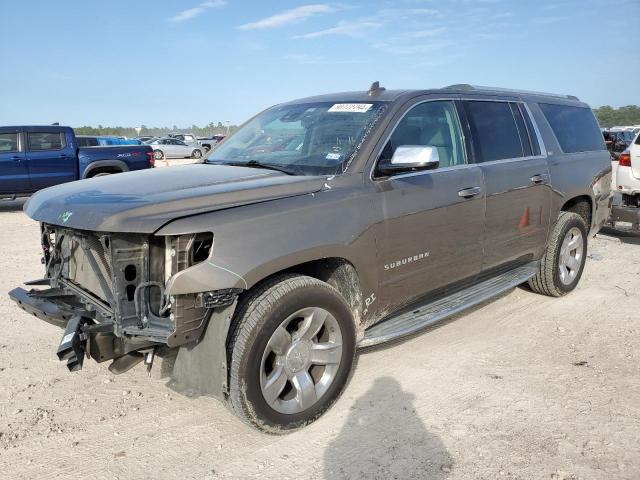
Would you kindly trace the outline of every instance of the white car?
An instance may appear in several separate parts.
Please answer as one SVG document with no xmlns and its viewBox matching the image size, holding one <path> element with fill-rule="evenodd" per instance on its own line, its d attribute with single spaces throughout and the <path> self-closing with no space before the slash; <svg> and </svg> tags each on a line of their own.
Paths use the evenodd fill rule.
<svg viewBox="0 0 640 480">
<path fill-rule="evenodd" d="M 148 144 L 153 148 L 154 156 L 154 160 L 159 160 L 171 158 L 186 158 L 199 159 L 202 157 L 203 151 L 200 146 L 193 145 L 189 145 L 183 141 L 174 138 L 166 137 L 153 141 Z"/>
<path fill-rule="evenodd" d="M 634 140 L 626 150 L 620 154 L 618 165 L 616 171 L 615 189 L 622 197 L 620 203 L 612 205 L 610 221 L 614 226 L 618 222 L 622 222 L 631 223 L 631 230 L 640 231 L 640 134 L 637 134 Z"/>
</svg>

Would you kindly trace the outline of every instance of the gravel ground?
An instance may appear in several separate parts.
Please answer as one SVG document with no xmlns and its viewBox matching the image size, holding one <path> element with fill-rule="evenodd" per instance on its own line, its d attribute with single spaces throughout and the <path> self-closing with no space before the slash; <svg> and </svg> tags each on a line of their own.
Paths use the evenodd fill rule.
<svg viewBox="0 0 640 480">
<path fill-rule="evenodd" d="M 10 479 L 81 478 L 112 479 L 137 478 L 259 478 L 536 479 L 640 479 L 640 237 L 609 232 L 590 241 L 590 258 L 577 291 L 561 299 L 544 298 L 521 288 L 431 331 L 398 344 L 361 355 L 356 372 L 343 396 L 323 418 L 303 431 L 277 438 L 250 430 L 213 399 L 186 399 L 167 389 L 158 375 L 147 376 L 142 365 L 120 376 L 112 376 L 105 366 L 86 361 L 83 371 L 70 374 L 54 355 L 62 331 L 21 312 L 3 293 L 0 302 L 0 477 Z M 37 226 L 21 212 L 22 201 L 0 203 L 0 292 L 41 275 Z"/>
</svg>

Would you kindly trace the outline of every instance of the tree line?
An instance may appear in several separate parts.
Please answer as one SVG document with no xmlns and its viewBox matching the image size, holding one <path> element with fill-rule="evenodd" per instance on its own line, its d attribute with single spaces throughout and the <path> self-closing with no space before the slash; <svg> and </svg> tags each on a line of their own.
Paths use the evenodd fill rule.
<svg viewBox="0 0 640 480">
<path fill-rule="evenodd" d="M 596 109 L 594 111 L 601 127 L 623 126 L 640 125 L 640 107 L 636 105 L 630 105 L 621 107 L 617 109 L 607 105 Z"/>
<path fill-rule="evenodd" d="M 640 106 L 634 105 L 630 105 L 616 108 L 606 105 L 593 110 L 601 127 L 640 125 Z M 200 137 L 207 137 L 213 135 L 225 135 L 233 132 L 238 129 L 238 125 L 225 125 L 221 122 L 210 122 L 207 126 L 201 127 L 195 125 L 185 128 L 180 128 L 174 125 L 173 127 L 149 127 L 142 125 L 140 135 L 165 136 L 169 133 L 175 132 L 182 133 L 192 133 Z M 98 127 L 86 126 L 74 128 L 76 134 L 81 135 L 107 136 L 111 135 L 118 136 L 134 137 L 138 135 L 133 127 L 106 127 L 98 124 Z"/>
<path fill-rule="evenodd" d="M 174 125 L 173 127 L 148 127 L 143 124 L 139 135 L 156 136 L 161 137 L 173 132 L 182 133 L 192 133 L 199 137 L 208 137 L 214 135 L 226 135 L 237 130 L 238 126 L 234 125 L 225 125 L 221 122 L 210 122 L 207 126 L 201 127 L 194 125 L 190 127 L 182 128 Z M 74 131 L 78 135 L 105 136 L 125 136 L 130 138 L 138 135 L 134 127 L 119 127 L 121 126 L 111 127 L 99 125 L 96 127 L 88 126 L 74 127 Z"/>
</svg>

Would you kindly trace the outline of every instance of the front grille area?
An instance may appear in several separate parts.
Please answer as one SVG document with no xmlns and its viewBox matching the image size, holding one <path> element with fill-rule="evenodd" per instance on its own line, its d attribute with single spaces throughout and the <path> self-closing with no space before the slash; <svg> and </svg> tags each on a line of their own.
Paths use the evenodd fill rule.
<svg viewBox="0 0 640 480">
<path fill-rule="evenodd" d="M 73 296 L 89 311 L 94 312 L 96 321 L 113 324 L 113 332 L 117 337 L 137 336 L 176 346 L 197 340 L 205 327 L 211 306 L 199 301 L 196 294 L 175 295 L 171 304 L 165 293 L 165 263 L 167 248 L 166 239 L 142 234 L 96 233 L 43 225 L 42 235 L 46 275 L 52 287 L 61 289 Z M 175 251 L 169 271 L 173 274 L 207 258 L 213 241 L 212 234 L 195 234 L 176 237 L 170 247 L 170 251 Z"/>
<path fill-rule="evenodd" d="M 94 236 L 89 236 L 85 237 L 69 237 L 69 254 L 67 274 L 67 278 L 86 290 L 110 304 L 113 290 L 113 270 L 112 272 L 110 253 L 105 248 L 100 239 Z M 98 272 L 93 271 L 92 264 L 87 257 L 88 255 L 92 256 L 98 268 Z"/>
<path fill-rule="evenodd" d="M 149 236 L 134 234 L 111 234 L 79 231 L 44 225 L 43 230 L 43 246 L 47 268 L 47 275 L 54 282 L 72 289 L 76 293 L 86 293 L 85 303 L 91 304 L 99 310 L 103 318 L 114 321 L 119 329 L 139 326 L 140 320 L 136 306 L 136 290 L 141 285 L 158 279 L 150 274 L 149 248 Z M 158 307 L 162 300 L 156 292 L 152 299 L 145 297 L 145 301 L 152 301 Z M 162 273 L 163 265 L 157 265 L 155 269 Z"/>
</svg>

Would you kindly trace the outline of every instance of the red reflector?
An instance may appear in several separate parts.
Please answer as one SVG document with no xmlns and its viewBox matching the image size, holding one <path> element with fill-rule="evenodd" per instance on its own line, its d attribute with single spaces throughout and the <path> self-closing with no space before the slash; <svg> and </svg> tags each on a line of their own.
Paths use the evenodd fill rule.
<svg viewBox="0 0 640 480">
<path fill-rule="evenodd" d="M 623 153 L 620 155 L 619 162 L 619 166 L 631 167 L 631 164 L 630 153 Z"/>
<path fill-rule="evenodd" d="M 148 158 L 148 162 L 150 167 L 154 167 L 155 165 L 155 160 L 153 152 L 146 152 L 146 154 Z"/>
</svg>

